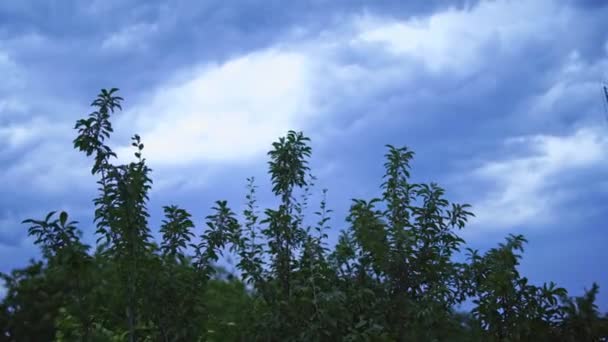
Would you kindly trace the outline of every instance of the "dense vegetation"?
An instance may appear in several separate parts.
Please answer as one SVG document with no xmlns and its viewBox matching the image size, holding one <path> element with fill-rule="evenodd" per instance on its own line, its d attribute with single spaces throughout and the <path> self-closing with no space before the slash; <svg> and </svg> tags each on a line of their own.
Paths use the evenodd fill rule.
<svg viewBox="0 0 608 342">
<path fill-rule="evenodd" d="M 269 156 L 269 173 L 278 206 L 260 211 L 256 203 L 256 184 L 249 178 L 245 212 L 236 214 L 225 201 L 217 201 L 205 219 L 205 228 L 195 228 L 194 220 L 185 209 L 172 205 L 165 206 L 160 242 L 153 241 L 147 205 L 152 182 L 143 152 L 144 146 L 138 134 L 132 138 L 135 160 L 127 165 L 113 165 L 114 152 L 105 144 L 113 131 L 110 119 L 122 106 L 115 90 L 102 90 L 92 105 L 95 109 L 87 118 L 76 121 L 74 147 L 93 159 L 92 173 L 98 177 L 98 196 L 94 199 L 97 245 L 94 251 L 80 240 L 81 233 L 66 212 L 51 212 L 41 220 L 24 220 L 42 253 L 42 260 L 2 276 L 8 291 L 0 306 L 0 341 L 427 341 L 600 341 L 608 338 L 608 316 L 600 314 L 595 303 L 598 287 L 595 283 L 581 297 L 569 297 L 565 290 L 551 283 L 539 287 L 531 284 L 517 270 L 526 240 L 521 236 L 509 235 L 505 242 L 482 254 L 467 247 L 458 234 L 472 214 L 468 205 L 448 202 L 438 184 L 412 184 L 409 165 L 414 153 L 406 148 L 388 147 L 380 198 L 353 200 L 347 219 L 347 229 L 341 231 L 336 246 L 327 245 L 331 211 L 323 199 L 313 219 L 306 214 L 314 181 L 308 166 L 311 150 L 308 137 L 292 131 L 273 144 Z M 230 275 L 217 266 L 223 252 L 236 256 L 238 273 Z M 468 300 L 473 305 L 470 313 L 456 312 L 453 307 Z M 453 261 L 459 251 L 467 251 L 467 262 Z"/>
</svg>

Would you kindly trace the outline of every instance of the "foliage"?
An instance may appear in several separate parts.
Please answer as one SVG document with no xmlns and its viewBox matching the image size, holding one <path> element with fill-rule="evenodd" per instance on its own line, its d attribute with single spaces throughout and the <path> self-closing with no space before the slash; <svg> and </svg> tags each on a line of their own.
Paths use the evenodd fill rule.
<svg viewBox="0 0 608 342">
<path fill-rule="evenodd" d="M 41 220 L 28 219 L 29 233 L 43 252 L 41 260 L 1 276 L 8 291 L 0 306 L 0 341 L 460 341 L 599 341 L 608 339 L 608 316 L 600 314 L 595 301 L 599 289 L 596 283 L 580 297 L 569 297 L 566 291 L 552 283 L 534 285 L 519 274 L 518 267 L 526 240 L 520 235 L 510 235 L 505 242 L 483 253 L 468 248 L 459 234 L 473 214 L 468 204 L 451 203 L 439 185 L 411 182 L 410 163 L 415 154 L 406 147 L 387 146 L 385 170 L 379 198 L 353 199 L 344 228 L 334 246 L 327 244 L 331 215 L 324 188 L 319 208 L 310 219 L 307 215 L 315 179 L 308 165 L 312 150 L 304 133 L 291 131 L 274 143 L 269 154 L 269 175 L 277 206 L 260 210 L 257 204 L 255 179 L 247 179 L 246 208 L 239 216 L 224 199 L 217 201 L 204 221 L 204 229 L 198 230 L 190 213 L 175 205 L 165 205 L 159 244 L 152 237 L 147 204 L 152 183 L 151 170 L 143 157 L 144 145 L 139 135 L 133 135 L 134 161 L 127 164 L 113 164 L 116 155 L 106 143 L 113 132 L 111 117 L 122 109 L 118 89 L 102 90 L 93 103 L 94 112 L 77 122 L 74 148 L 93 158 L 92 174 L 98 177 L 98 196 L 94 199 L 97 245 L 94 250 L 81 242 L 78 222 L 70 221 L 67 212 L 51 212 Z M 218 266 L 226 254 L 236 258 L 236 274 L 229 274 Z M 456 305 L 472 302 L 471 313 L 455 311 Z M 455 255 L 466 249 L 468 261 L 455 262 Z"/>
</svg>

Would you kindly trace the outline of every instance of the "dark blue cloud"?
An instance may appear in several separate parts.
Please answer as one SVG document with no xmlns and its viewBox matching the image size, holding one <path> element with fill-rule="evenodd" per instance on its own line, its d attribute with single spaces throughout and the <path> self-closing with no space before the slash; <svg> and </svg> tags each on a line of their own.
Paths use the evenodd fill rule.
<svg viewBox="0 0 608 342">
<path fill-rule="evenodd" d="M 86 4 L 72 1 L 39 3 L 32 1 L 4 3 L 0 5 L 0 22 L 6 23 L 0 28 L 0 38 L 21 40 L 23 36 L 38 36 L 42 41 L 13 51 L 14 56 L 30 70 L 42 84 L 54 83 L 53 93 L 57 96 L 85 96 L 101 86 L 119 86 L 133 96 L 148 85 L 166 78 L 177 66 L 207 61 L 220 61 L 273 43 L 285 36 L 295 27 L 303 27 L 308 35 L 314 35 L 323 30 L 330 30 L 337 19 L 364 11 L 403 18 L 430 13 L 434 10 L 450 6 L 461 7 L 471 1 L 420 1 L 404 3 L 396 0 L 376 2 L 372 5 L 364 1 L 305 1 L 286 4 L 282 1 L 195 1 L 185 0 L 168 3 L 141 1 L 93 1 Z M 127 51 L 99 53 L 103 42 L 110 35 L 137 25 L 146 25 L 154 29 L 146 39 L 146 49 L 131 45 Z"/>
</svg>

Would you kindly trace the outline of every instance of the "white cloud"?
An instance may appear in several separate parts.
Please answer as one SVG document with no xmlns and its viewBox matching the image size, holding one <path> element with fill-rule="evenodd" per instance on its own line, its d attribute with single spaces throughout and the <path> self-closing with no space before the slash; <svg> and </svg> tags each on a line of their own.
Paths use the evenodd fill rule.
<svg viewBox="0 0 608 342">
<path fill-rule="evenodd" d="M 147 96 L 126 115 L 135 126 L 128 131 L 136 131 L 141 134 L 147 147 L 146 154 L 151 163 L 181 165 L 199 161 L 213 162 L 242 161 L 266 151 L 272 141 L 289 129 L 300 128 L 310 121 L 310 113 L 331 111 L 338 104 L 362 100 L 387 87 L 397 84 L 406 90 L 416 90 L 415 79 L 407 76 L 415 73 L 416 66 L 402 59 L 384 63 L 382 68 L 341 60 L 339 56 L 353 49 L 375 47 L 378 43 L 384 46 L 387 52 L 420 60 L 433 72 L 468 72 L 480 67 L 481 59 L 488 55 L 482 51 L 487 44 L 498 43 L 496 52 L 508 53 L 530 40 L 551 37 L 564 27 L 571 15 L 548 0 L 529 2 L 499 0 L 482 2 L 469 10 L 450 9 L 425 18 L 400 21 L 368 16 L 349 18 L 344 25 L 306 41 L 293 41 L 231 59 L 220 65 L 205 65 L 187 68 L 173 81 L 158 85 L 155 92 Z M 136 25 L 116 36 L 136 37 L 138 32 L 150 29 Z M 131 156 L 133 152 L 122 149 L 120 155 Z M 352 122 L 365 122 L 364 118 L 358 116 Z M 127 41 L 132 38 L 116 38 L 117 42 Z M 331 127 L 322 130 L 331 133 Z"/>
<path fill-rule="evenodd" d="M 5 182 L 2 190 L 7 192 L 16 191 L 23 191 L 22 187 L 27 184 L 26 189 L 37 192 L 42 195 L 68 193 L 73 191 L 87 189 L 89 183 L 95 183 L 90 174 L 90 160 L 85 160 L 74 150 L 70 151 L 69 142 L 46 140 L 40 146 L 27 152 L 24 156 L 0 171 L 0 178 Z"/>
<path fill-rule="evenodd" d="M 0 144 L 4 150 L 5 147 L 10 150 L 18 148 L 43 136 L 52 135 L 59 128 L 44 119 L 37 117 L 35 117 L 30 120 L 16 123 L 0 127 Z M 18 104 L 13 104 L 10 102 L 6 102 L 7 107 L 17 109 L 20 107 L 14 107 Z M 0 113 L 2 110 L 2 106 L 3 102 L 0 102 Z"/>
<path fill-rule="evenodd" d="M 156 24 L 138 23 L 126 27 L 118 31 L 112 33 L 102 42 L 101 47 L 103 50 L 110 51 L 120 51 L 128 49 L 133 51 L 134 50 L 141 49 L 145 47 L 146 40 L 152 35 L 158 31 L 158 27 Z"/>
<path fill-rule="evenodd" d="M 20 114 L 24 112 L 26 108 L 25 104 L 19 100 L 14 96 L 4 98 L 0 98 L 0 118 L 6 115 L 12 114 L 10 115 Z"/>
<path fill-rule="evenodd" d="M 509 53 L 531 39 L 542 39 L 557 32 L 568 19 L 568 13 L 558 11 L 551 1 L 529 2 L 494 1 L 484 2 L 470 10 L 452 9 L 437 13 L 427 18 L 399 21 L 367 16 L 350 18 L 342 26 L 305 41 L 290 41 L 274 47 L 233 58 L 222 64 L 200 65 L 182 70 L 174 80 L 159 85 L 123 116 L 121 131 L 139 132 L 146 146 L 145 154 L 152 166 L 180 167 L 199 162 L 219 163 L 247 161 L 269 150 L 270 143 L 290 129 L 303 129 L 314 120 L 312 113 L 330 113 L 343 105 L 362 103 L 388 87 L 398 86 L 415 95 L 418 67 L 411 62 L 412 58 L 426 64 L 431 72 L 469 72 L 490 61 L 482 60 L 487 54 L 482 50 L 489 44 L 504 53 Z M 408 57 L 387 61 L 382 68 L 340 58 L 352 50 L 378 48 L 378 43 L 385 47 L 385 52 Z M 314 127 L 323 134 L 335 136 L 335 132 L 351 132 L 353 127 L 364 129 L 367 120 L 380 114 L 355 117 L 349 127 Z M 126 147 L 117 150 L 121 159 L 129 160 L 134 152 Z M 135 37 L 140 29 L 124 30 L 125 36 Z M 179 181 L 172 179 L 162 183 L 173 184 Z M 318 136 L 316 141 L 324 141 L 323 136 Z"/>
<path fill-rule="evenodd" d="M 564 176 L 575 175 L 579 172 L 600 165 L 606 165 L 608 161 L 608 134 L 600 130 L 582 129 L 571 135 L 565 136 L 538 135 L 511 139 L 506 144 L 528 147 L 528 153 L 514 158 L 488 162 L 473 172 L 475 179 L 487 181 L 494 187 L 482 200 L 474 205 L 474 211 L 477 216 L 473 221 L 475 225 L 484 226 L 484 228 L 518 228 L 516 225 L 538 223 L 545 223 L 551 220 L 553 212 L 561 201 L 570 198 L 578 189 L 563 188 L 559 182 Z"/>
<path fill-rule="evenodd" d="M 608 53 L 605 58 L 589 61 L 581 57 L 579 51 L 573 50 L 561 67 L 551 73 L 548 88 L 541 92 L 530 97 L 528 113 L 531 118 L 546 118 L 557 119 L 556 112 L 560 110 L 568 109 L 568 112 L 577 111 L 580 117 L 586 111 L 596 120 L 606 114 L 602 104 L 602 90 L 601 79 L 608 69 Z"/>
<path fill-rule="evenodd" d="M 0 127 L 0 141 L 3 145 L 7 145 L 10 149 L 20 146 L 29 141 L 35 136 L 35 130 L 24 126 L 19 125 L 19 126 Z"/>
<path fill-rule="evenodd" d="M 32 116 L 28 118 L 19 118 L 9 125 L 0 126 L 0 157 L 6 154 L 11 158 L 16 158 L 0 170 L 0 178 L 4 181 L 1 189 L 5 194 L 16 191 L 22 191 L 23 185 L 28 184 L 25 189 L 38 192 L 43 195 L 65 193 L 72 191 L 76 188 L 83 188 L 85 182 L 91 182 L 89 168 L 90 160 L 85 159 L 80 153 L 71 148 L 74 135 L 70 121 L 60 120 L 52 122 L 43 117 Z"/>
<path fill-rule="evenodd" d="M 416 101 L 417 78 L 407 76 L 409 70 L 414 77 L 417 67 L 404 58 L 388 61 L 380 68 L 355 61 L 345 61 L 340 58 L 354 49 L 384 46 L 387 52 L 420 60 L 432 71 L 472 70 L 478 67 L 484 46 L 496 41 L 508 48 L 515 48 L 523 41 L 555 34 L 567 15 L 557 10 L 553 3 L 546 1 L 528 2 L 495 1 L 483 2 L 469 11 L 452 9 L 437 13 L 427 18 L 398 21 L 366 16 L 348 19 L 343 25 L 306 41 L 293 41 L 233 58 L 222 64 L 208 64 L 185 68 L 173 80 L 155 86 L 155 90 L 143 96 L 130 110 L 128 101 L 126 114 L 118 117 L 117 132 L 139 132 L 146 146 L 145 154 L 152 166 L 179 167 L 199 162 L 219 164 L 249 160 L 266 152 L 274 140 L 290 129 L 305 129 L 314 119 L 313 114 L 330 112 L 347 103 L 354 107 L 388 87 L 399 86 Z M 159 30 L 158 24 L 138 23 L 110 34 L 102 44 L 106 50 L 144 47 L 146 39 Z M 15 144 L 24 143 L 33 132 L 23 127 L 9 127 L 0 132 L 0 138 Z M 365 117 L 353 118 L 351 125 L 365 130 L 367 119 L 379 117 L 377 112 Z M 348 131 L 346 127 L 314 127 L 323 134 Z M 132 149 L 118 148 L 120 159 L 131 159 Z M 180 182 L 174 179 L 163 179 L 160 183 L 170 185 Z M 316 141 L 324 141 L 320 135 Z"/>
<path fill-rule="evenodd" d="M 311 113 L 312 103 L 311 63 L 307 56 L 301 53 L 272 49 L 257 52 L 228 61 L 220 65 L 207 65 L 187 70 L 177 80 L 161 86 L 148 98 L 138 105 L 126 115 L 141 135 L 146 146 L 146 155 L 151 163 L 177 165 L 200 161 L 213 162 L 229 162 L 246 160 L 268 150 L 272 141 L 290 129 L 297 129 Z M 131 151 L 121 149 L 119 155 L 132 155 Z"/>
<path fill-rule="evenodd" d="M 558 9 L 555 3 L 543 0 L 533 1 L 518 1 L 499 0 L 495 1 L 484 1 L 470 9 L 451 9 L 423 18 L 416 18 L 405 21 L 399 21 L 363 16 L 357 22 L 359 36 L 351 42 L 355 44 L 381 44 L 390 52 L 398 56 L 408 56 L 423 63 L 433 72 L 468 72 L 477 68 L 483 57 L 510 51 L 532 39 L 546 39 L 559 33 L 555 30 L 565 29 L 569 13 Z"/>
<path fill-rule="evenodd" d="M 23 86 L 23 75 L 22 71 L 20 67 L 12 57 L 6 52 L 0 49 L 0 75 L 2 75 L 2 82 L 0 82 L 0 91 L 12 91 Z"/>
</svg>

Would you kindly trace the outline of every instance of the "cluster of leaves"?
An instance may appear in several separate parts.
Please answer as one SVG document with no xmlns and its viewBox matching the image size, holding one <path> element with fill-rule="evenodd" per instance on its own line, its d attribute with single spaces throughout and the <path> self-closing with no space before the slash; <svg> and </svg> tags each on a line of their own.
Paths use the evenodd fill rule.
<svg viewBox="0 0 608 342">
<path fill-rule="evenodd" d="M 165 206 L 160 243 L 154 242 L 148 220 L 147 198 L 152 183 L 140 136 L 132 137 L 135 161 L 121 166 L 111 163 L 116 155 L 104 142 L 112 135 L 111 115 L 121 108 L 122 98 L 113 90 L 102 90 L 92 105 L 95 109 L 87 118 L 77 121 L 74 147 L 95 159 L 91 171 L 98 179 L 98 197 L 94 199 L 97 242 L 95 250 L 81 242 L 77 222 L 69 221 L 68 214 L 51 212 L 42 220 L 25 220 L 43 253 L 43 260 L 1 276 L 8 291 L 0 306 L 0 341 L 460 341 L 599 341 L 608 339 L 608 316 L 599 314 L 595 299 L 599 289 L 596 284 L 581 297 L 572 297 L 553 283 L 536 286 L 520 275 L 517 269 L 525 241 L 522 236 L 509 236 L 505 242 L 483 254 L 469 248 L 467 262 L 453 261 L 466 244 L 458 234 L 472 215 L 469 205 L 448 202 L 438 184 L 419 184 L 410 182 L 410 163 L 414 154 L 409 149 L 388 146 L 381 196 L 370 200 L 354 199 L 337 245 L 330 247 L 327 242 L 331 210 L 327 207 L 325 191 L 314 221 L 306 218 L 313 181 L 308 162 L 311 155 L 308 137 L 292 131 L 274 143 L 269 154 L 269 173 L 278 206 L 260 211 L 257 205 L 255 181 L 249 178 L 245 210 L 238 216 L 225 201 L 217 201 L 205 221 L 205 228 L 197 232 L 191 214 L 176 205 Z M 228 274 L 216 265 L 225 252 L 237 257 L 237 274 Z M 454 307 L 467 301 L 472 303 L 471 313 L 456 312 Z"/>
</svg>

